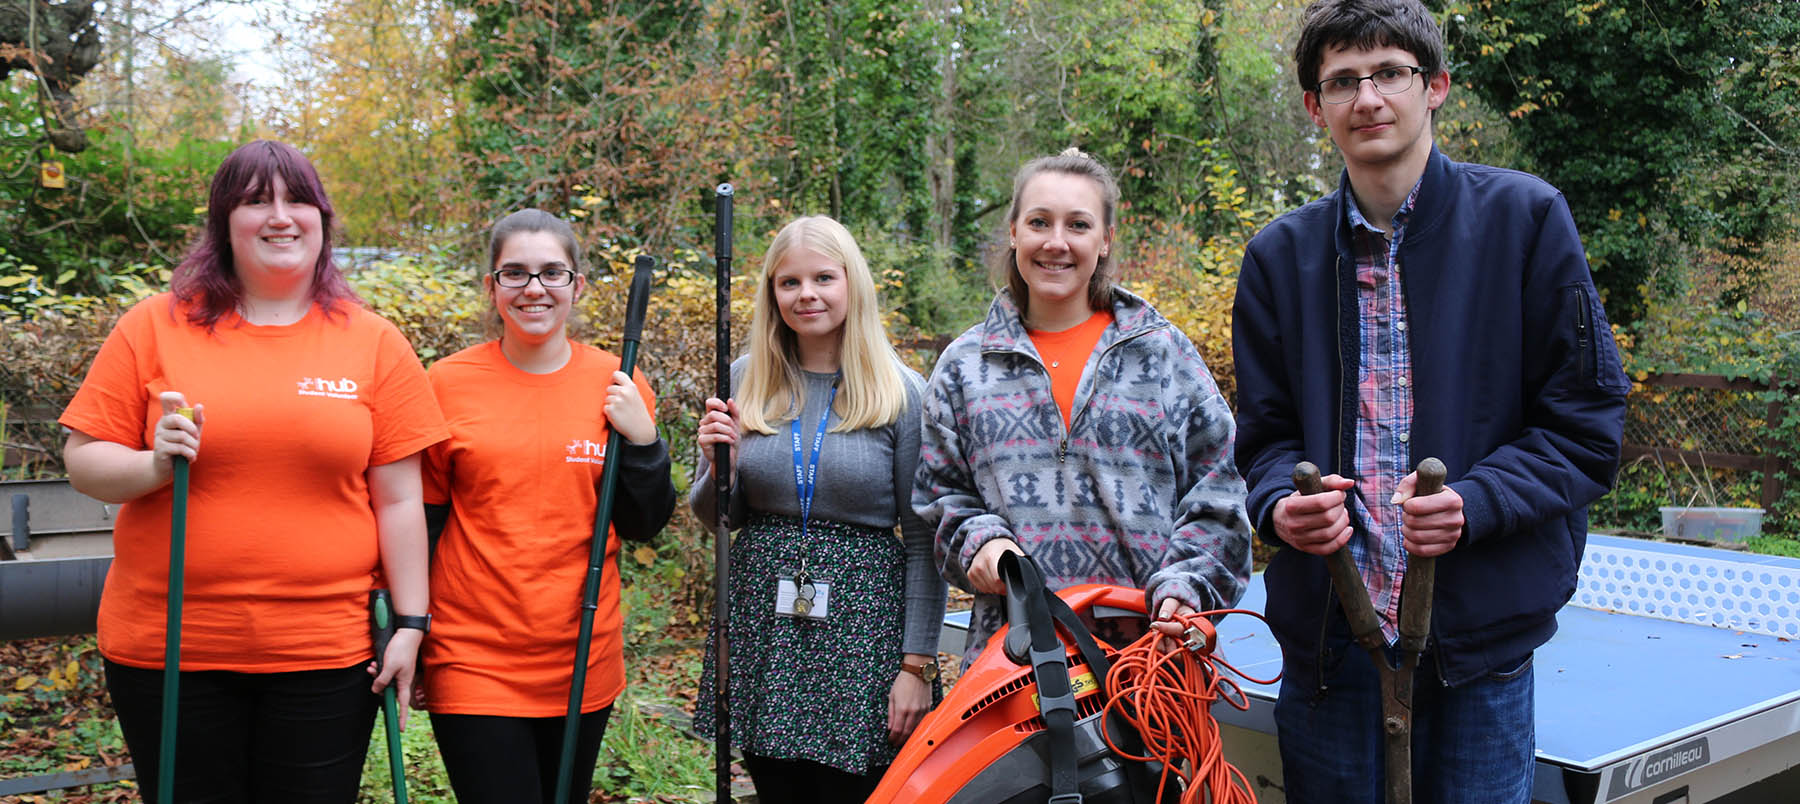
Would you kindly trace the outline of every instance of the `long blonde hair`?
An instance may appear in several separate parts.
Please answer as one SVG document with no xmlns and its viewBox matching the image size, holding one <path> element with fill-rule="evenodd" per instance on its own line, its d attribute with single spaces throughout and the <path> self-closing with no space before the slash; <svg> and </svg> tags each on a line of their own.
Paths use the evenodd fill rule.
<svg viewBox="0 0 1800 804">
<path fill-rule="evenodd" d="M 847 295 L 840 362 L 842 378 L 833 408 L 839 419 L 832 432 L 885 426 L 897 420 L 905 404 L 906 392 L 898 358 L 881 323 L 873 278 L 866 260 L 848 229 L 826 215 L 794 219 L 780 230 L 766 252 L 754 305 L 747 365 L 736 397 L 745 430 L 773 435 L 773 426 L 796 418 L 804 406 L 797 337 L 777 309 L 773 285 L 774 271 L 789 254 L 802 249 L 816 252 L 844 266 Z"/>
</svg>

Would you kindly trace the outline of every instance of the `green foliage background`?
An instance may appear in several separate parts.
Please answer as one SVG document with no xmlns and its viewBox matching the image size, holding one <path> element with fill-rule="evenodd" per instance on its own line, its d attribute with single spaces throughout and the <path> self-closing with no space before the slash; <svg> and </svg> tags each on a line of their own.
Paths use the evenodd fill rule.
<svg viewBox="0 0 1800 804">
<path fill-rule="evenodd" d="M 577 336 L 613 349 L 624 302 L 620 279 L 640 252 L 660 258 L 642 358 L 682 492 L 696 460 L 691 434 L 713 372 L 712 187 L 727 180 L 737 186 L 733 341 L 741 350 L 762 250 L 779 225 L 799 214 L 831 214 L 848 224 L 875 268 L 893 340 L 916 345 L 948 338 L 979 319 L 992 293 L 984 268 L 1021 162 L 1076 146 L 1114 167 L 1125 195 L 1117 247 L 1124 279 L 1193 339 L 1229 397 L 1233 390 L 1229 311 L 1245 242 L 1281 213 L 1336 187 L 1341 162 L 1304 113 L 1289 61 L 1301 3 L 1256 0 L 360 0 L 258 4 L 287 10 L 298 52 L 267 110 L 240 96 L 224 57 L 174 53 L 159 25 L 128 20 L 140 3 L 105 7 L 113 59 L 87 83 L 89 149 L 76 155 L 50 151 L 29 72 L 0 81 L 0 478 L 59 474 L 56 425 L 22 414 L 66 404 L 115 317 L 159 289 L 203 221 L 206 182 L 223 155 L 252 136 L 286 138 L 311 153 L 336 200 L 354 288 L 371 307 L 399 325 L 427 363 L 486 338 L 490 312 L 477 287 L 488 221 L 527 204 L 571 219 L 589 253 L 590 292 L 581 301 Z M 1800 554 L 1800 247 L 1790 200 L 1800 186 L 1800 19 L 1788 0 L 1426 0 L 1446 27 L 1454 92 L 1436 120 L 1439 147 L 1451 157 L 1537 172 L 1568 195 L 1630 373 L 1711 373 L 1768 384 L 1754 401 L 1788 405 L 1774 426 L 1740 416 L 1735 425 L 1783 459 L 1786 493 L 1768 513 L 1756 550 Z M 660 542 L 622 559 L 632 668 L 654 668 L 616 716 L 600 771 L 609 799 L 689 800 L 708 763 L 666 716 L 691 686 L 696 636 L 711 603 L 711 532 L 682 508 Z M 1655 533 L 1663 505 L 1755 503 L 1761 474 L 1633 461 L 1591 513 L 1596 528 Z M 44 647 L 52 672 L 0 686 L 0 727 L 96 694 L 91 645 Z M 449 797 L 426 727 L 407 734 L 416 801 Z M 83 710 L 79 739 L 117 754 L 119 741 L 104 713 Z M 1 765 L 0 775 L 84 760 L 55 748 Z M 1669 411 L 1658 388 L 1635 388 L 1630 415 L 1652 419 Z M 40 161 L 61 161 L 70 184 L 53 190 L 35 180 Z M 375 751 L 365 791 L 380 791 L 387 771 Z M 916 347 L 905 355 L 924 372 L 936 355 Z"/>
<path fill-rule="evenodd" d="M 1230 389 L 1229 303 L 1243 242 L 1279 213 L 1335 186 L 1339 166 L 1326 138 L 1306 120 L 1288 65 L 1299 8 L 1266 0 L 844 0 L 617 0 L 416 0 L 403 5 L 330 0 L 314 46 L 324 74 L 286 86 L 304 113 L 234 126 L 222 122 L 233 101 L 218 59 L 163 57 L 157 108 L 97 104 L 86 124 L 95 145 L 76 155 L 49 152 L 29 73 L 13 73 L 0 91 L 0 310 L 9 357 L 0 373 L 0 403 L 16 409 L 66 400 L 112 314 L 159 287 L 200 224 L 206 179 L 223 154 L 249 136 L 318 137 L 317 159 L 344 211 L 339 243 L 383 248 L 384 260 L 357 259 L 356 284 L 370 304 L 401 325 L 427 362 L 483 337 L 484 305 L 473 285 L 487 220 L 528 204 L 571 218 L 594 256 L 587 336 L 606 344 L 621 300 L 614 280 L 639 250 L 664 258 L 651 367 L 658 377 L 664 430 L 680 445 L 710 381 L 710 187 L 726 179 L 736 184 L 738 273 L 753 276 L 766 238 L 794 214 L 833 213 L 851 226 L 879 272 L 895 340 L 932 342 L 977 321 L 991 292 L 984 266 L 1020 161 L 1077 145 L 1113 165 L 1125 192 L 1119 235 L 1125 278 L 1188 331 Z M 1714 372 L 1780 383 L 1794 374 L 1797 291 L 1790 197 L 1800 176 L 1800 20 L 1779 0 L 1630 4 L 1615 1 L 1438 0 L 1456 89 L 1438 119 L 1440 147 L 1449 154 L 1538 172 L 1568 194 L 1632 371 Z M 1644 528 L 1654 500 L 1680 495 L 1627 466 L 1619 492 L 1596 510 L 1600 524 Z M 61 159 L 71 185 L 55 191 L 33 181 L 38 161 Z M 435 134 L 384 114 L 393 109 L 431 110 Z M 13 442 L 48 438 L 13 416 Z M 1784 501 L 1770 529 L 1792 532 Z M 432 204 L 412 222 L 394 214 Z M 1795 444 L 1784 429 L 1764 442 Z"/>
<path fill-rule="evenodd" d="M 1710 249 L 1747 257 L 1792 232 L 1791 199 L 1796 188 L 1796 156 L 1800 154 L 1800 83 L 1794 61 L 1800 21 L 1791 4 L 1777 0 L 1701 0 L 1694 2 L 1480 0 L 1450 3 L 1454 75 L 1492 108 L 1506 114 L 1527 167 L 1566 193 L 1612 316 L 1623 324 L 1637 321 L 1649 302 L 1679 289 L 1683 263 Z"/>
</svg>

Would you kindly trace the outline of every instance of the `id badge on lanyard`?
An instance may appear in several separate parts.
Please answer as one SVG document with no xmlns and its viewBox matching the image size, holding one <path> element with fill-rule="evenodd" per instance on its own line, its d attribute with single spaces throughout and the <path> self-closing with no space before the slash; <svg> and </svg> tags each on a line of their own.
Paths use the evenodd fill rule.
<svg viewBox="0 0 1800 804">
<path fill-rule="evenodd" d="M 818 620 L 824 620 L 828 614 L 830 584 L 810 575 L 807 557 L 810 552 L 808 529 L 812 504 L 816 486 L 818 464 L 837 389 L 838 381 L 834 380 L 808 455 L 803 459 L 800 415 L 790 423 L 795 480 L 800 510 L 801 532 L 799 543 L 801 562 L 796 574 L 778 576 L 774 611 L 779 615 Z"/>
</svg>

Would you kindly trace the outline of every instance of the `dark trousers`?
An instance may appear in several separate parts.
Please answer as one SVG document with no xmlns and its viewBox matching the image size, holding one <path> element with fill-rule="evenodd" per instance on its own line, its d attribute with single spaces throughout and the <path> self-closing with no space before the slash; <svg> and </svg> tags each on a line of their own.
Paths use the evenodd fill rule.
<svg viewBox="0 0 1800 804">
<path fill-rule="evenodd" d="M 515 804 L 519 802 L 554 802 L 566 718 L 560 716 L 543 718 L 442 714 L 433 713 L 430 717 L 435 737 L 455 795 L 460 804 Z M 582 715 L 578 733 L 569 801 L 587 802 L 598 755 L 611 712 L 611 706 Z"/>
<path fill-rule="evenodd" d="M 190 671 L 181 673 L 174 795 L 179 802 L 286 802 L 317 804 L 355 802 L 379 698 L 370 692 L 371 679 L 362 663 L 344 669 L 274 673 L 244 673 L 225 671 Z M 163 670 L 128 667 L 107 660 L 105 667 L 107 687 L 135 767 L 145 802 L 158 804 Z"/>
<path fill-rule="evenodd" d="M 744 754 L 744 764 L 754 783 L 760 804 L 862 804 L 875 791 L 887 767 L 871 768 L 867 774 L 854 774 L 819 763 L 803 760 L 775 759 L 753 754 Z"/>
</svg>

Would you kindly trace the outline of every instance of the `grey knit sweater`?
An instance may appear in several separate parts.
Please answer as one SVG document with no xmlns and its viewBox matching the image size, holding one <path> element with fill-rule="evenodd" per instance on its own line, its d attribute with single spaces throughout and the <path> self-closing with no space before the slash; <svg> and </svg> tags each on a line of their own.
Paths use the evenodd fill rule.
<svg viewBox="0 0 1800 804">
<path fill-rule="evenodd" d="M 915 372 L 901 366 L 907 399 L 900 417 L 888 427 L 827 433 L 821 448 L 811 518 L 877 528 L 900 527 L 906 559 L 903 652 L 935 656 L 948 588 L 938 573 L 932 555 L 933 532 L 912 509 L 910 501 L 920 445 L 920 404 L 925 380 Z M 794 478 L 792 441 L 785 421 L 774 435 L 747 434 L 740 440 L 737 477 L 731 492 L 731 529 L 743 526 L 751 510 L 797 518 L 800 513 Z M 835 375 L 803 372 L 806 402 L 801 418 L 803 447 L 808 452 Z M 701 455 L 690 491 L 690 506 L 704 524 L 716 523 L 716 498 L 709 455 Z M 740 357 L 732 366 L 732 387 L 738 388 L 746 360 Z"/>
</svg>

